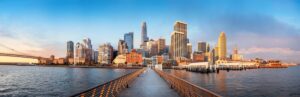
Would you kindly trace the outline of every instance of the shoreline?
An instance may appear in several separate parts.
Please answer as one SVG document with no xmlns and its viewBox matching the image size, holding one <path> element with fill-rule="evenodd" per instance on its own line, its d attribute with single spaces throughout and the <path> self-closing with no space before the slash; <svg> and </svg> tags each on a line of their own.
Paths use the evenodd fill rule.
<svg viewBox="0 0 300 97">
<path fill-rule="evenodd" d="M 31 66 L 46 67 L 58 67 L 73 68 L 102 68 L 117 69 L 140 69 L 144 67 L 121 67 L 107 66 L 79 66 L 65 65 L 35 65 L 27 64 L 23 65 L 15 64 L 9 63 L 11 64 L 0 64 L 1 65 L 16 66 Z"/>
</svg>

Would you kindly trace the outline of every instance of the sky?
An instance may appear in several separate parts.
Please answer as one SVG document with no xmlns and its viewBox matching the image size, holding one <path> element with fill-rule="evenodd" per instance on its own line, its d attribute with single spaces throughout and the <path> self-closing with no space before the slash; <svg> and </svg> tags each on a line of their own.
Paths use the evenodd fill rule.
<svg viewBox="0 0 300 97">
<path fill-rule="evenodd" d="M 116 48 L 118 40 L 123 38 L 124 33 L 130 32 L 134 32 L 134 47 L 138 48 L 140 43 L 141 35 L 141 25 L 144 20 L 147 24 L 149 38 L 154 40 L 162 37 L 166 39 L 167 44 L 170 44 L 170 35 L 173 30 L 173 26 L 176 21 L 181 21 L 188 24 L 188 38 L 193 45 L 193 49 L 196 50 L 198 41 L 206 41 L 213 47 L 216 43 L 221 30 L 225 32 L 227 37 L 227 41 L 228 53 L 231 53 L 233 48 L 237 45 L 239 53 L 243 54 L 246 59 L 254 58 L 275 59 L 279 59 L 285 62 L 295 62 L 300 63 L 300 47 L 299 43 L 300 39 L 300 0 L 0 0 L 0 52 L 16 53 L 6 48 L 8 47 L 23 53 L 32 55 L 48 57 L 53 54 L 57 57 L 64 57 L 66 54 L 66 42 L 70 40 L 77 42 L 81 42 L 85 37 L 89 37 L 92 41 L 93 47 L 96 50 L 100 44 L 109 42 Z M 2 56 L 2 61 L 5 60 Z"/>
</svg>

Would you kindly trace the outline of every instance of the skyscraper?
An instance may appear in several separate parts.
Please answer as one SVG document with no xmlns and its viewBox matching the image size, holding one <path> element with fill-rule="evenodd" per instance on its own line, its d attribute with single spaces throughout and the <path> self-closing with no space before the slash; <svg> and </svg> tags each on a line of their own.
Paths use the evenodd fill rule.
<svg viewBox="0 0 300 97">
<path fill-rule="evenodd" d="M 98 49 L 98 63 L 103 64 L 111 64 L 113 60 L 113 48 L 110 43 L 105 43 L 107 44 L 100 45 Z"/>
<path fill-rule="evenodd" d="M 158 46 L 158 51 L 160 55 L 164 53 L 166 53 L 165 50 L 165 39 L 164 38 L 160 38 L 157 40 Z"/>
<path fill-rule="evenodd" d="M 80 42 L 76 43 L 76 51 L 75 60 L 75 64 L 90 64 L 93 60 L 92 61 L 94 53 L 92 47 L 91 40 L 88 38 L 86 38 L 82 40 L 84 41 L 81 44 Z"/>
<path fill-rule="evenodd" d="M 206 53 L 210 52 L 210 46 L 207 42 L 206 47 Z"/>
<path fill-rule="evenodd" d="M 189 43 L 187 45 L 187 54 L 188 52 L 187 58 L 191 59 L 192 51 L 192 45 L 193 44 Z"/>
<path fill-rule="evenodd" d="M 218 47 L 219 47 L 218 49 L 219 51 L 218 50 L 219 60 L 226 60 L 227 53 L 226 40 L 225 32 L 221 32 L 221 33 L 218 39 Z"/>
<path fill-rule="evenodd" d="M 158 42 L 153 40 L 154 39 L 150 39 L 147 43 L 147 50 L 149 53 L 150 58 L 151 57 L 157 55 L 159 53 L 158 48 Z"/>
<path fill-rule="evenodd" d="M 142 25 L 141 38 L 141 47 L 144 46 L 145 46 L 145 42 L 149 41 L 149 39 L 147 35 L 147 27 L 146 22 L 143 22 Z"/>
<path fill-rule="evenodd" d="M 74 58 L 74 45 L 73 41 L 68 41 L 67 44 L 67 53 L 66 57 L 67 59 L 70 58 Z"/>
<path fill-rule="evenodd" d="M 119 56 L 121 54 L 126 54 L 128 50 L 126 49 L 128 48 L 127 45 L 124 40 L 119 40 L 118 45 L 118 52 Z"/>
<path fill-rule="evenodd" d="M 178 57 L 188 57 L 187 54 L 187 39 L 188 41 L 187 36 L 187 24 L 183 23 L 184 22 L 179 22 L 177 21 L 174 25 L 174 32 L 172 32 L 171 37 L 171 45 L 170 52 L 171 50 L 170 54 L 172 59 L 176 59 Z"/>
<path fill-rule="evenodd" d="M 206 42 L 198 42 L 198 51 L 204 53 L 206 53 L 206 46 L 207 46 Z"/>
<path fill-rule="evenodd" d="M 134 42 L 133 44 L 134 40 L 134 36 L 133 32 L 128 32 L 130 33 L 125 33 L 124 36 L 124 40 L 128 47 L 128 52 L 132 52 L 131 51 L 134 47 Z"/>
</svg>

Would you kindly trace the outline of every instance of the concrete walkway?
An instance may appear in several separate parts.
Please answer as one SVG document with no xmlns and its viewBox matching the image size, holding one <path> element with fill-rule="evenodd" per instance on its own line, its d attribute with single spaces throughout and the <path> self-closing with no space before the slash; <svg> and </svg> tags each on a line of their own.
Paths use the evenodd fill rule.
<svg viewBox="0 0 300 97">
<path fill-rule="evenodd" d="M 122 90 L 118 96 L 119 97 L 179 97 L 179 96 L 175 90 L 171 89 L 167 82 L 159 76 L 156 72 L 149 68 L 147 70 L 133 81 L 132 84 L 129 85 L 129 88 Z"/>
</svg>

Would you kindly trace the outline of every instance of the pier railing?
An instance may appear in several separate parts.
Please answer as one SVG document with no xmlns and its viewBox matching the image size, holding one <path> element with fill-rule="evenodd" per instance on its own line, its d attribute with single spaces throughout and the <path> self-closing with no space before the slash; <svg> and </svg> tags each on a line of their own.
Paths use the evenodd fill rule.
<svg viewBox="0 0 300 97">
<path fill-rule="evenodd" d="M 154 69 L 155 73 L 156 72 L 165 80 L 170 84 L 171 88 L 175 89 L 182 97 L 223 97 L 215 93 L 201 87 L 195 85 L 189 82 L 175 76 L 170 74 L 168 74 L 160 70 Z"/>
<path fill-rule="evenodd" d="M 144 68 L 142 69 L 140 69 L 133 72 L 125 75 L 113 80 L 100 85 L 95 87 L 82 92 L 74 95 L 70 97 L 116 97 L 116 96 L 122 89 L 130 87 L 128 85 L 146 69 Z"/>
</svg>

